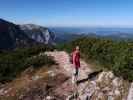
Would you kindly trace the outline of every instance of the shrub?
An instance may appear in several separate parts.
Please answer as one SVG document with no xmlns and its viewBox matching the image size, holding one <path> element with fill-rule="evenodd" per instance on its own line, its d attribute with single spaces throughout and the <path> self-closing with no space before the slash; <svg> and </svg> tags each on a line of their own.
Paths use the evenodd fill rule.
<svg viewBox="0 0 133 100">
<path fill-rule="evenodd" d="M 95 38 L 84 37 L 73 41 L 72 42 L 57 46 L 59 47 L 57 48 L 64 49 L 69 52 L 72 51 L 72 47 L 73 48 L 77 45 L 79 45 L 81 50 L 82 55 L 84 55 L 85 59 L 90 60 L 90 59 L 94 61 L 98 61 L 102 66 L 103 67 L 107 69 L 112 70 L 117 76 L 121 76 L 125 79 L 130 80 L 128 81 L 133 81 L 133 48 L 133 42 L 131 41 L 115 41 L 107 39 Z"/>
<path fill-rule="evenodd" d="M 45 55 L 41 56 L 37 56 L 40 52 L 44 52 L 48 50 L 52 50 L 54 48 L 44 45 L 40 45 L 42 46 L 36 46 L 28 48 L 22 48 L 24 49 L 20 48 L 22 49 L 19 48 L 13 51 L 5 51 L 0 53 L 0 82 L 5 82 L 13 80 L 16 76 L 20 74 L 22 71 L 31 66 L 35 66 L 33 67 L 36 68 L 43 66 L 41 65 L 50 65 L 54 64 L 54 61 L 50 58 Z"/>
</svg>

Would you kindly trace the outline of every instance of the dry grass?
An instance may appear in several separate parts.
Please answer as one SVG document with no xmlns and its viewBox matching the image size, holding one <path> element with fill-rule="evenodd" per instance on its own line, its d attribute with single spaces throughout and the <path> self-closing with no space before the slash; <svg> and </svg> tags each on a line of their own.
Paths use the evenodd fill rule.
<svg viewBox="0 0 133 100">
<path fill-rule="evenodd" d="M 48 74 L 47 72 L 52 68 L 48 67 L 44 66 L 44 67 L 39 68 L 41 69 L 36 69 L 36 70 L 31 67 L 26 70 L 22 73 L 21 74 L 21 75 L 16 78 L 16 79 L 9 83 L 4 86 L 4 90 L 5 90 L 8 92 L 6 93 L 2 96 L 0 96 L 0 100 L 18 100 L 18 97 L 25 92 L 26 89 L 30 86 L 34 85 L 36 81 L 32 79 L 37 76 L 39 77 L 40 80 L 40 78 L 44 80 L 48 78 Z"/>
</svg>

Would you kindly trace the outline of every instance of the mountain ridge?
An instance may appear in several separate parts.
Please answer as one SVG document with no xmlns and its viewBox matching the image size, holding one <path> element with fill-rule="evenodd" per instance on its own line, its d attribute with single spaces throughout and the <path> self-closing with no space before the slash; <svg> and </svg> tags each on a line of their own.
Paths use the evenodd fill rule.
<svg viewBox="0 0 133 100">
<path fill-rule="evenodd" d="M 23 47 L 30 46 L 36 44 L 52 44 L 53 46 L 54 42 L 55 34 L 51 32 L 48 28 L 37 25 L 31 24 L 21 25 L 15 24 L 13 23 L 0 18 L 0 49 L 13 49 L 17 47 Z M 28 34 L 31 33 L 33 34 Z"/>
<path fill-rule="evenodd" d="M 33 39 L 27 38 L 29 37 L 25 34 L 23 32 L 19 27 L 19 26 L 13 23 L 6 21 L 2 19 L 0 19 L 0 49 L 11 49 L 21 45 L 21 46 L 25 46 L 30 45 L 36 41 L 31 40 Z"/>
<path fill-rule="evenodd" d="M 21 31 L 22 29 L 25 33 L 26 34 L 31 38 L 36 41 L 40 43 L 49 44 L 54 44 L 55 34 L 52 32 L 47 28 L 39 25 L 31 24 L 23 24 L 25 25 L 20 25 Z"/>
</svg>

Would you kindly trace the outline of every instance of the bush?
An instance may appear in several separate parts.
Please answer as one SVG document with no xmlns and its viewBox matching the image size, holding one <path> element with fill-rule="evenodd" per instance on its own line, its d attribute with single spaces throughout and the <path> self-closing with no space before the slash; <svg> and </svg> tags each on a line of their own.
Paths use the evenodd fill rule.
<svg viewBox="0 0 133 100">
<path fill-rule="evenodd" d="M 50 59 L 52 58 L 50 58 L 45 55 L 40 55 L 42 56 L 35 56 L 37 57 L 27 59 L 24 64 L 26 64 L 23 66 L 28 66 L 26 65 L 31 66 L 35 67 L 33 68 L 38 68 L 42 66 L 43 65 L 47 65 L 48 66 L 56 63 L 52 60 Z"/>
<path fill-rule="evenodd" d="M 133 48 L 133 42 L 131 41 L 115 41 L 107 39 L 93 38 L 88 38 L 84 37 L 73 41 L 69 43 L 68 43 L 58 46 L 59 49 L 64 49 L 69 52 L 72 51 L 72 47 L 73 48 L 77 45 L 79 45 L 81 50 L 82 55 L 84 55 L 85 59 L 90 60 L 90 59 L 94 61 L 98 61 L 104 68 L 111 70 L 118 76 L 122 76 L 124 79 L 128 79 L 129 81 L 133 81 Z"/>
<path fill-rule="evenodd" d="M 50 65 L 54 64 L 54 61 L 45 55 L 41 56 L 37 56 L 40 52 L 44 52 L 48 50 L 53 50 L 53 48 L 45 45 L 40 45 L 42 46 L 36 46 L 29 48 L 17 49 L 13 51 L 5 51 L 0 53 L 0 82 L 5 82 L 10 81 L 16 77 L 18 75 L 24 70 L 29 67 L 32 66 L 35 68 L 41 67 L 43 65 Z"/>
</svg>

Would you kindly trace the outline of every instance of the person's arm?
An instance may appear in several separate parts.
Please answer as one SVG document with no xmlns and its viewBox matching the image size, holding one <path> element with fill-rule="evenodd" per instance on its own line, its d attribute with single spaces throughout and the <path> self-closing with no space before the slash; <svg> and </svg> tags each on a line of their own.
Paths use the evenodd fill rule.
<svg viewBox="0 0 133 100">
<path fill-rule="evenodd" d="M 81 53 L 77 52 L 76 52 L 75 56 L 76 54 L 75 60 L 76 66 L 80 67 L 80 54 Z"/>
<path fill-rule="evenodd" d="M 78 58 L 79 68 L 80 66 L 80 52 L 78 52 Z"/>
<path fill-rule="evenodd" d="M 76 55 L 74 51 L 72 55 L 73 55 L 72 59 L 73 57 L 73 63 L 75 66 L 76 62 Z"/>
</svg>

